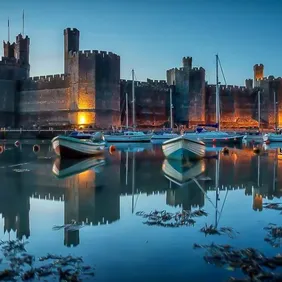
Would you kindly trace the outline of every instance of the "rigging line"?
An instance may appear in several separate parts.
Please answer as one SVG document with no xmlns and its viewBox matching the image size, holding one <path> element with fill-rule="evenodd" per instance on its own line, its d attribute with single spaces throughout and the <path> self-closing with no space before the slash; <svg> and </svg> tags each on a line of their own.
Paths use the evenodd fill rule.
<svg viewBox="0 0 282 282">
<path fill-rule="evenodd" d="M 193 180 L 197 185 L 206 197 L 208 200 L 210 202 L 217 212 L 218 212 L 218 210 L 214 204 L 208 196 L 207 194 L 201 186 L 200 183 L 195 179 L 197 178 L 192 178 Z"/>
<path fill-rule="evenodd" d="M 218 56 L 218 60 L 221 71 L 225 84 L 226 86 L 227 84 L 223 70 L 220 59 Z"/>
<path fill-rule="evenodd" d="M 219 214 L 218 223 L 219 223 L 222 213 L 226 200 L 227 196 L 229 190 L 227 189 L 223 204 Z"/>
</svg>

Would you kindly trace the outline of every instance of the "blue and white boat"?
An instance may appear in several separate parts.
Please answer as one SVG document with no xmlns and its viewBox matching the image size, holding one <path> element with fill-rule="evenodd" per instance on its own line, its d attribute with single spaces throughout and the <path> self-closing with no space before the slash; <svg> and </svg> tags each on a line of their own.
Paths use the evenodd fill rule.
<svg viewBox="0 0 282 282">
<path fill-rule="evenodd" d="M 152 135 L 152 140 L 167 140 L 178 137 L 179 135 L 175 133 L 165 132 L 157 132 Z"/>
<path fill-rule="evenodd" d="M 177 137 L 166 141 L 162 144 L 162 149 L 164 154 L 167 158 L 176 160 L 180 161 L 184 161 L 197 160 L 201 159 L 205 157 L 205 145 L 202 141 L 192 140 L 182 135 L 182 136 Z"/>
</svg>

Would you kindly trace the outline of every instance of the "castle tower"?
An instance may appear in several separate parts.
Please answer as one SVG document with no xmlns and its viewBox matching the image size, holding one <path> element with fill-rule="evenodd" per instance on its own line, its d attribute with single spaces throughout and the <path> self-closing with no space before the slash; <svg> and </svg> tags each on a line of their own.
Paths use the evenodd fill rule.
<svg viewBox="0 0 282 282">
<path fill-rule="evenodd" d="M 65 64 L 64 65 L 64 70 L 65 74 L 68 74 L 70 72 L 69 69 L 69 52 L 78 52 L 79 50 L 79 40 L 80 32 L 76 28 L 70 29 L 72 28 L 68 28 L 64 30 L 64 60 Z"/>
<path fill-rule="evenodd" d="M 183 57 L 182 62 L 184 68 L 186 68 L 190 70 L 192 69 L 192 57 Z"/>
<path fill-rule="evenodd" d="M 11 58 L 15 58 L 16 53 L 15 55 L 16 48 L 15 43 L 13 43 L 11 44 L 8 40 L 7 42 L 3 41 L 4 57 Z"/>
<path fill-rule="evenodd" d="M 30 39 L 27 35 L 25 38 L 21 35 L 23 34 L 19 34 L 16 38 L 15 52 L 15 56 L 19 61 L 21 65 L 25 70 L 25 78 L 28 78 L 29 76 L 30 69 L 29 58 L 29 53 Z"/>
<path fill-rule="evenodd" d="M 254 87 L 258 87 L 259 85 L 259 81 L 263 79 L 264 77 L 264 65 L 262 64 L 258 65 L 257 63 L 256 66 L 255 64 L 253 68 L 254 74 Z"/>
</svg>

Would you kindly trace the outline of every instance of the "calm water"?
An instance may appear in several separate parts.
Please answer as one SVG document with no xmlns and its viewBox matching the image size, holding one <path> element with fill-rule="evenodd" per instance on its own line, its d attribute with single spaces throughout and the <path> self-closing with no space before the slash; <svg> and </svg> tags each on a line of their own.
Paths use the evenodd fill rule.
<svg viewBox="0 0 282 282">
<path fill-rule="evenodd" d="M 220 155 L 218 159 L 205 160 L 192 167 L 194 176 L 198 179 L 199 186 L 193 181 L 189 181 L 189 170 L 181 175 L 189 182 L 181 186 L 172 171 L 171 163 L 165 163 L 160 147 L 149 144 L 138 150 L 124 148 L 113 153 L 105 155 L 105 164 L 87 170 L 87 164 L 61 162 L 54 157 L 50 144 L 40 143 L 40 150 L 37 154 L 33 152 L 31 143 L 24 143 L 17 149 L 13 144 L 6 145 L 6 149 L 0 156 L 0 207 L 2 225 L 0 236 L 1 240 L 18 239 L 28 241 L 27 251 L 37 256 L 53 253 L 65 255 L 69 254 L 82 256 L 86 262 L 95 266 L 95 281 L 225 281 L 231 276 L 242 277 L 241 272 L 233 272 L 206 264 L 203 258 L 204 250 L 193 250 L 193 244 L 227 243 L 237 247 L 255 247 L 270 255 L 275 254 L 281 250 L 272 247 L 264 241 L 266 233 L 263 229 L 268 223 L 282 223 L 279 211 L 262 209 L 262 202 L 279 202 L 278 198 L 282 195 L 282 177 L 279 173 L 282 165 L 282 156 L 277 148 L 265 151 L 258 157 L 250 149 L 236 150 L 228 156 Z M 142 218 L 134 214 L 138 211 L 166 210 L 174 212 L 182 209 L 193 210 L 200 207 L 209 213 L 208 217 L 197 218 L 194 227 L 167 228 L 145 225 Z M 235 228 L 240 233 L 234 240 L 226 236 L 206 236 L 199 231 L 206 223 Z M 63 230 L 53 231 L 52 226 L 69 223 L 72 219 L 89 225 L 77 231 L 67 232 Z M 217 202 L 215 187 L 220 187 L 219 198 Z M 216 214 L 216 203 L 221 214 Z M 201 188 L 208 193 L 206 197 Z"/>
</svg>

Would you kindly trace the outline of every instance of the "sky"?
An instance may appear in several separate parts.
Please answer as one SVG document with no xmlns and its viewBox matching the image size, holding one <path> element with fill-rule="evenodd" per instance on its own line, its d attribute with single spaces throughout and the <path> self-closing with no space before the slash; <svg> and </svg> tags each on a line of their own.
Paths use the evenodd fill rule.
<svg viewBox="0 0 282 282">
<path fill-rule="evenodd" d="M 0 38 L 7 41 L 8 35 L 7 21 L 9 16 L 11 40 L 22 31 L 22 10 L 25 10 L 25 32 L 30 38 L 30 54 L 31 76 L 55 74 L 63 73 L 63 30 L 68 27 L 80 29 L 80 50 L 101 50 L 113 52 L 121 56 L 121 79 L 131 79 L 131 69 L 134 68 L 137 80 L 155 79 L 157 80 L 166 79 L 166 70 L 175 67 L 181 67 L 183 56 L 193 56 L 193 67 L 203 67 L 206 71 L 206 80 L 210 83 L 215 83 L 215 53 L 219 54 L 227 84 L 232 85 L 244 85 L 245 78 L 253 78 L 253 64 L 262 63 L 265 67 L 265 76 L 274 75 L 275 77 L 282 76 L 282 0 L 141 0 L 47 0 L 19 0 L 7 1 L 1 0 L 0 17 Z"/>
</svg>

